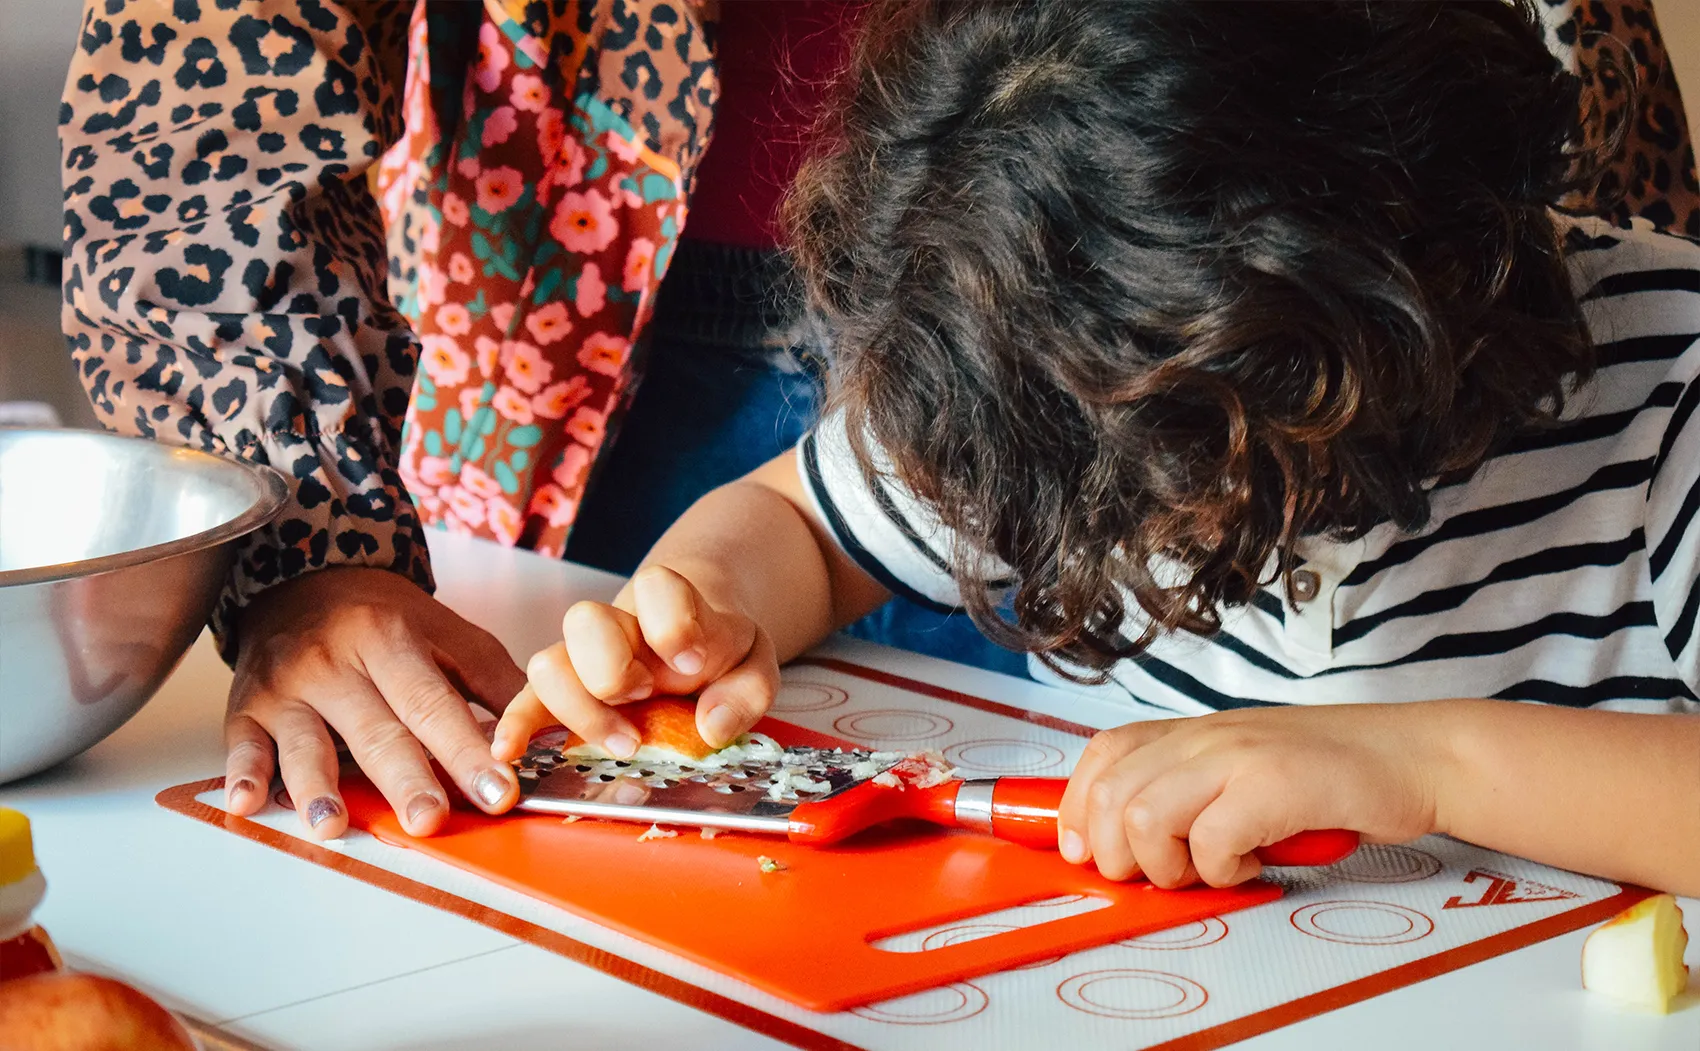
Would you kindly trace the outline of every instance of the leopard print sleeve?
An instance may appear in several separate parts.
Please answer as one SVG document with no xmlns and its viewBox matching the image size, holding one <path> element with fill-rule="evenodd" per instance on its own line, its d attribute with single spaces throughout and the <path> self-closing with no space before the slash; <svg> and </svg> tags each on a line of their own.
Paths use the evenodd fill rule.
<svg viewBox="0 0 1700 1051">
<path fill-rule="evenodd" d="M 1599 214 L 1622 227 L 1640 219 L 1663 231 L 1700 238 L 1700 186 L 1684 103 L 1657 23 L 1652 0 L 1541 0 L 1548 46 L 1564 66 L 1581 77 L 1584 87 L 1584 136 L 1592 147 L 1613 134 L 1627 121 L 1622 148 L 1603 174 L 1593 200 L 1575 202 L 1578 208 Z M 1637 82 L 1633 96 L 1619 80 L 1625 74 Z M 1632 96 L 1635 112 L 1628 112 Z"/>
<path fill-rule="evenodd" d="M 419 355 L 417 340 L 387 297 L 385 235 L 366 172 L 400 133 L 400 85 L 410 3 L 339 4 L 325 0 L 88 0 L 60 111 L 66 258 L 62 318 L 75 365 L 100 420 L 113 429 L 273 466 L 287 478 L 295 495 L 281 518 L 248 540 L 212 620 L 227 660 L 235 655 L 234 616 L 262 589 L 325 566 L 358 565 L 395 569 L 429 589 L 432 582 L 420 524 L 397 471 L 400 431 Z"/>
</svg>

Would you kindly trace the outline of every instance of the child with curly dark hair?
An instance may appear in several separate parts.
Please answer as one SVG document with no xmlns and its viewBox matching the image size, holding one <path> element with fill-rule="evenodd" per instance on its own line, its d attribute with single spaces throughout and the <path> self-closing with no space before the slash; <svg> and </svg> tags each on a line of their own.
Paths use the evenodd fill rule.
<svg viewBox="0 0 1700 1051">
<path fill-rule="evenodd" d="M 617 704 L 655 691 L 702 692 L 698 721 L 711 742 L 727 741 L 769 706 L 783 661 L 895 593 L 967 610 L 992 638 L 1028 651 L 1065 680 L 1201 718 L 1137 722 L 1099 734 L 1076 770 L 1065 802 L 1059 849 L 1111 877 L 1231 885 L 1259 871 L 1252 850 L 1304 829 L 1342 827 L 1391 842 L 1437 832 L 1590 873 L 1700 894 L 1700 417 L 1700 248 L 1685 240 L 1563 215 L 1559 203 L 1587 186 L 1575 79 L 1554 64 L 1528 5 L 1485 3 L 976 3 L 930 0 L 875 11 L 847 79 L 837 120 L 789 203 L 797 255 L 838 342 L 830 413 L 796 452 L 701 500 L 662 540 L 617 602 L 571 609 L 563 643 L 532 660 L 535 694 L 508 709 L 496 751 L 511 756 L 533 726 L 557 719 L 619 751 L 631 734 Z"/>
</svg>

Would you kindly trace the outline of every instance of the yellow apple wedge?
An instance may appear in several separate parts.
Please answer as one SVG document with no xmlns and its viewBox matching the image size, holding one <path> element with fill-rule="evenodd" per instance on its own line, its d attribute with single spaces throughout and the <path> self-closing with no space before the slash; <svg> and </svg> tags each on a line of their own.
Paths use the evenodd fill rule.
<svg viewBox="0 0 1700 1051">
<path fill-rule="evenodd" d="M 1606 922 L 1586 939 L 1582 953 L 1582 985 L 1587 989 L 1630 1005 L 1661 1013 L 1669 1012 L 1671 1000 L 1687 986 L 1688 973 L 1683 961 L 1689 938 L 1683 924 L 1683 914 L 1672 895 L 1662 894 L 1650 897 Z"/>
</svg>

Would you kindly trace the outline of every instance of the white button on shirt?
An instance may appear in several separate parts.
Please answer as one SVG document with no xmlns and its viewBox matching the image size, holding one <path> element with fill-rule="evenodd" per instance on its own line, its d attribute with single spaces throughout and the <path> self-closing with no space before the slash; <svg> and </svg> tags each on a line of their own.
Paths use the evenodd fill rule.
<svg viewBox="0 0 1700 1051">
<path fill-rule="evenodd" d="M 1293 573 L 1293 601 L 1289 603 L 1284 582 L 1278 580 L 1269 588 L 1285 605 L 1283 639 L 1294 664 L 1311 674 L 1328 666 L 1333 656 L 1333 635 L 1336 615 L 1336 594 L 1341 584 L 1363 559 L 1367 543 L 1362 538 L 1348 543 L 1301 540 L 1295 551 L 1304 561 Z M 1301 588 L 1301 580 L 1311 586 Z"/>
</svg>

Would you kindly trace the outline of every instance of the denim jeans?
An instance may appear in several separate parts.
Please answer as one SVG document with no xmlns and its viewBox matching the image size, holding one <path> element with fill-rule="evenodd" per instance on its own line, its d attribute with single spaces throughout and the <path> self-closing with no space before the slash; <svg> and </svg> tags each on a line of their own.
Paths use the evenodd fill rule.
<svg viewBox="0 0 1700 1051">
<path fill-rule="evenodd" d="M 684 241 L 657 304 L 644 377 L 585 498 L 565 552 L 568 559 L 628 575 L 661 534 L 702 495 L 745 474 L 793 446 L 814 422 L 820 399 L 820 381 L 800 355 L 751 346 L 749 311 L 737 309 L 740 302 L 754 302 L 770 313 L 775 309 L 773 297 L 752 298 L 724 289 L 721 275 L 737 267 Z M 1025 658 L 985 639 L 966 614 L 942 615 L 897 598 L 848 628 L 850 635 L 1012 675 L 1027 676 Z"/>
</svg>

